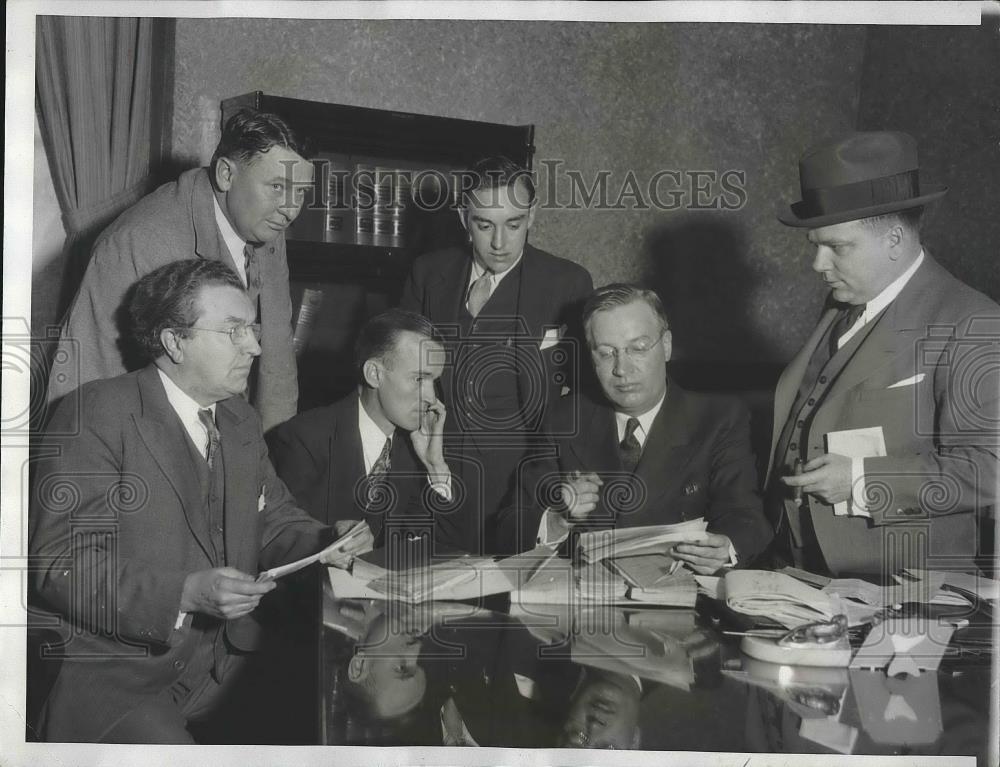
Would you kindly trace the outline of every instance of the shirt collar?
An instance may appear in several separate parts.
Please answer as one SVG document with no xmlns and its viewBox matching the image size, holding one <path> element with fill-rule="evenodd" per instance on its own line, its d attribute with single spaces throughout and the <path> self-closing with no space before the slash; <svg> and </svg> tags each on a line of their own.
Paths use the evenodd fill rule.
<svg viewBox="0 0 1000 767">
<path fill-rule="evenodd" d="M 222 238 L 238 272 L 245 282 L 244 250 L 246 243 L 234 229 L 222 209 L 217 197 L 213 194 L 215 220 Z"/>
<path fill-rule="evenodd" d="M 873 318 L 896 298 L 908 282 L 924 260 L 924 253 L 922 249 L 916 260 L 909 266 L 907 270 L 880 292 L 877 296 L 867 303 L 862 319 L 866 322 Z"/>
<path fill-rule="evenodd" d="M 637 417 L 639 424 L 639 428 L 635 434 L 640 444 L 643 446 L 651 428 L 652 424 L 662 407 L 665 397 L 665 391 L 654 407 Z M 617 411 L 616 410 L 615 415 L 618 434 L 619 442 L 623 439 L 626 431 L 627 422 L 631 416 Z"/>
<path fill-rule="evenodd" d="M 163 384 L 168 401 L 171 406 L 183 423 L 199 423 L 198 412 L 204 408 L 200 405 L 185 392 L 161 369 L 157 366 L 157 371 Z M 216 402 L 206 407 L 211 411 L 214 419 L 216 409 Z"/>
<path fill-rule="evenodd" d="M 365 461 L 366 472 L 370 470 L 383 450 L 386 439 L 393 436 L 395 429 L 388 437 L 366 411 L 364 404 L 359 394 L 358 413 L 358 424 Z"/>
<path fill-rule="evenodd" d="M 502 272 L 498 273 L 493 273 L 490 280 L 491 290 L 495 290 L 502 279 L 512 272 L 516 268 L 523 256 L 523 248 L 522 252 L 509 268 Z M 472 256 L 472 267 L 470 272 L 469 287 L 487 271 L 476 261 L 475 256 Z"/>
</svg>

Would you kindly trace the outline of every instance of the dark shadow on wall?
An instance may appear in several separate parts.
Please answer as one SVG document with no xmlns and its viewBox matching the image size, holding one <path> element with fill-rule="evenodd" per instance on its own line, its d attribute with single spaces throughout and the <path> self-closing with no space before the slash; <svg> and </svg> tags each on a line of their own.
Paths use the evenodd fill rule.
<svg viewBox="0 0 1000 767">
<path fill-rule="evenodd" d="M 718 215 L 705 214 L 697 219 L 673 224 L 664 222 L 646 235 L 643 256 L 647 284 L 657 291 L 664 303 L 673 332 L 674 360 L 687 363 L 737 364 L 748 369 L 760 366 L 759 360 L 777 359 L 780 355 L 764 334 L 756 330 L 754 317 L 759 314 L 751 305 L 756 279 L 745 238 L 741 230 Z M 742 388 L 737 381 L 736 386 L 719 388 Z"/>
<path fill-rule="evenodd" d="M 751 419 L 751 438 L 760 476 L 763 477 L 772 427 L 773 391 L 782 367 L 781 363 L 760 361 L 779 359 L 779 354 L 765 336 L 756 329 L 754 319 L 760 313 L 751 305 L 757 279 L 749 261 L 748 245 L 740 229 L 720 216 L 705 214 L 694 220 L 663 224 L 650 231 L 645 238 L 643 257 L 647 277 L 643 282 L 658 293 L 664 303 L 673 334 L 673 355 L 668 367 L 671 376 L 684 388 L 694 391 L 723 393 L 737 396 L 749 408 Z"/>
</svg>

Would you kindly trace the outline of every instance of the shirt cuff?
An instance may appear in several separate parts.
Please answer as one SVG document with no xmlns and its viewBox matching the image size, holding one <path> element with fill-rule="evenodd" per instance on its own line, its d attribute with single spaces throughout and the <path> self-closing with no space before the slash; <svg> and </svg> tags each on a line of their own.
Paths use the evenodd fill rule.
<svg viewBox="0 0 1000 767">
<path fill-rule="evenodd" d="M 571 526 L 562 514 L 547 507 L 543 513 L 536 536 L 536 544 L 546 546 L 558 546 L 568 537 Z"/>
<path fill-rule="evenodd" d="M 734 567 L 738 565 L 738 558 L 736 550 L 731 541 L 729 544 L 729 562 L 723 566 L 728 567 Z"/>
<path fill-rule="evenodd" d="M 428 475 L 428 483 L 433 490 L 447 502 L 451 502 L 453 497 L 452 492 L 452 487 L 451 476 L 450 473 L 444 478 L 433 479 Z"/>
<path fill-rule="evenodd" d="M 851 459 L 851 496 L 848 512 L 849 516 L 860 516 L 872 518 L 867 508 L 866 497 L 866 487 L 864 475 L 864 457 L 855 457 Z"/>
</svg>

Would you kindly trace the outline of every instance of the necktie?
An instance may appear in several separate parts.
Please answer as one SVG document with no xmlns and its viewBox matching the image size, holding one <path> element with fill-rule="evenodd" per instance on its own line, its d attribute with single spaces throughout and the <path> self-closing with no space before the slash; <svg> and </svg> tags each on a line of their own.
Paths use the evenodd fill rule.
<svg viewBox="0 0 1000 767">
<path fill-rule="evenodd" d="M 385 442 L 383 448 L 368 474 L 367 479 L 368 481 L 366 493 L 366 505 L 370 506 L 378 500 L 380 485 L 386 480 L 391 467 L 391 458 L 390 454 L 392 441 L 391 437 L 387 437 Z"/>
<path fill-rule="evenodd" d="M 214 419 L 212 411 L 206 408 L 198 410 L 198 415 L 199 419 L 204 426 L 208 434 L 208 441 L 206 449 L 206 458 L 209 469 L 213 468 L 215 458 L 221 445 L 220 434 Z"/>
<path fill-rule="evenodd" d="M 640 424 L 637 418 L 631 417 L 627 420 L 625 434 L 619 446 L 623 467 L 627 472 L 632 473 L 634 472 L 642 453 L 642 448 L 635 434 Z"/>
<path fill-rule="evenodd" d="M 247 285 L 247 291 L 256 312 L 257 310 L 261 283 L 260 268 L 260 262 L 255 251 L 251 245 L 247 243 L 244 248 L 244 262 Z"/>
<path fill-rule="evenodd" d="M 492 272 L 486 270 L 470 287 L 467 302 L 467 307 L 470 314 L 475 318 L 479 313 L 485 304 L 489 300 L 491 293 L 491 282 Z"/>
<path fill-rule="evenodd" d="M 838 351 L 839 347 L 838 343 L 841 336 L 849 330 L 863 313 L 867 304 L 860 304 L 858 305 L 852 305 L 847 308 L 841 309 L 841 313 L 835 321 L 832 330 L 830 338 L 830 351 L 832 356 Z"/>
</svg>

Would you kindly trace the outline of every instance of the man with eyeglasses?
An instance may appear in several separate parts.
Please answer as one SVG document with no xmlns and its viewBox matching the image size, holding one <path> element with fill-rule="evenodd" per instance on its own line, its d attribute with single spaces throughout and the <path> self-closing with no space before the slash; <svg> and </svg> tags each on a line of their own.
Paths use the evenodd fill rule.
<svg viewBox="0 0 1000 767">
<path fill-rule="evenodd" d="M 314 170 L 303 138 L 278 115 L 241 109 L 227 121 L 209 167 L 188 170 L 175 181 L 163 185 L 125 211 L 97 239 L 79 289 L 64 319 L 47 394 L 49 407 L 87 381 L 112 377 L 142 366 L 141 354 L 125 342 L 129 334 L 121 321 L 129 287 L 144 275 L 165 264 L 194 257 L 222 262 L 234 269 L 249 293 L 256 319 L 261 325 L 259 359 L 248 379 L 250 401 L 260 413 L 265 431 L 295 415 L 298 394 L 297 371 L 292 345 L 291 303 L 283 232 L 299 214 L 306 190 L 312 187 Z"/>
<path fill-rule="evenodd" d="M 129 311 L 135 342 L 152 362 L 138 371 L 84 385 L 78 397 L 66 398 L 53 415 L 45 438 L 46 456 L 38 465 L 30 516 L 29 550 L 34 562 L 32 603 L 71 628 L 58 675 L 41 714 L 40 733 L 48 741 L 156 743 L 194 743 L 187 726 L 213 716 L 261 636 L 254 613 L 264 595 L 275 588 L 273 580 L 257 580 L 259 571 L 313 554 L 331 541 L 331 530 L 299 509 L 270 464 L 258 415 L 242 396 L 253 360 L 261 353 L 254 309 L 238 275 L 222 262 L 198 259 L 173 262 L 150 273 L 137 282 Z M 353 555 L 371 546 L 370 533 L 338 554 Z M 320 561 L 331 563 L 335 555 L 325 552 Z"/>
<path fill-rule="evenodd" d="M 652 291 L 626 284 L 612 284 L 595 290 L 583 308 L 583 324 L 600 392 L 564 399 L 549 422 L 556 460 L 542 458 L 525 468 L 538 478 L 527 483 L 535 488 L 535 497 L 503 510 L 504 533 L 516 536 L 521 550 L 533 547 L 545 514 L 560 514 L 576 528 L 633 527 L 705 518 L 709 534 L 703 542 L 678 544 L 671 553 L 698 573 L 713 574 L 724 566 L 749 563 L 770 541 L 771 529 L 763 515 L 750 439 L 749 416 L 744 406 L 729 398 L 687 392 L 667 376 L 665 366 L 671 355 L 672 339 L 660 298 Z"/>
</svg>

